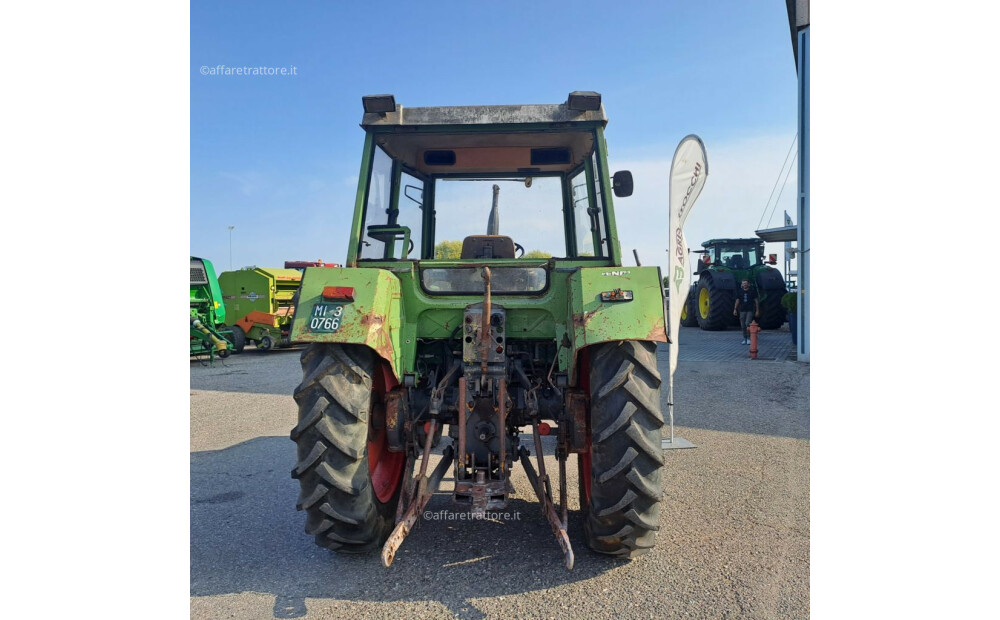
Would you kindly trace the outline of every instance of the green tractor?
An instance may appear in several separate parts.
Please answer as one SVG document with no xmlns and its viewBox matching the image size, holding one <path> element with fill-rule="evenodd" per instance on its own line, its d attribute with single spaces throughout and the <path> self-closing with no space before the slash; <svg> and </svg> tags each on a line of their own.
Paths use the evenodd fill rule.
<svg viewBox="0 0 1000 620">
<path fill-rule="evenodd" d="M 599 93 L 573 92 L 563 104 L 453 107 L 402 107 L 389 94 L 363 98 L 365 140 L 345 268 L 306 268 L 292 325 L 291 340 L 309 344 L 300 357 L 304 376 L 294 394 L 300 413 L 290 438 L 297 443 L 298 462 L 291 475 L 301 483 L 297 508 L 307 513 L 305 529 L 319 546 L 350 554 L 377 551 L 387 567 L 449 469 L 454 480 L 453 503 L 478 518 L 504 509 L 512 495 L 511 469 L 520 462 L 570 569 L 575 561 L 568 533 L 567 460 L 575 454 L 586 543 L 600 553 L 629 558 L 653 548 L 659 523 L 663 459 L 661 449 L 661 379 L 656 360 L 657 344 L 667 342 L 659 267 L 624 266 L 612 198 L 632 194 L 632 178 L 628 170 L 609 175 L 604 130 L 607 122 Z M 542 457 L 542 435 L 555 437 L 559 484 Z M 436 258 L 435 247 L 445 241 L 461 242 L 459 258 Z M 434 450 L 442 451 L 436 466 L 429 467 Z"/>
<path fill-rule="evenodd" d="M 697 300 L 697 295 L 696 284 L 689 289 L 689 293 L 686 298 L 681 313 L 680 322 L 681 326 L 688 327 L 696 327 L 700 324 L 698 323 Z"/>
<path fill-rule="evenodd" d="M 740 325 L 733 313 L 737 291 L 741 286 L 742 280 L 747 279 L 758 294 L 760 317 L 756 320 L 762 329 L 779 329 L 786 320 L 785 311 L 781 305 L 781 297 L 787 292 L 784 279 L 779 271 L 772 266 L 776 261 L 772 255 L 766 263 L 764 259 L 764 241 L 756 238 L 742 239 L 714 239 L 702 243 L 703 250 L 697 252 L 704 256 L 698 261 L 698 267 L 694 275 L 698 276 L 698 281 L 692 285 L 680 324 L 687 326 L 699 325 L 703 330 L 723 330 L 732 325 Z"/>
<path fill-rule="evenodd" d="M 216 354 L 223 359 L 234 353 L 242 352 L 245 343 L 242 332 L 236 333 L 225 325 L 226 311 L 220 286 L 213 265 L 209 260 L 190 256 L 190 355 L 208 354 L 213 361 Z"/>
</svg>

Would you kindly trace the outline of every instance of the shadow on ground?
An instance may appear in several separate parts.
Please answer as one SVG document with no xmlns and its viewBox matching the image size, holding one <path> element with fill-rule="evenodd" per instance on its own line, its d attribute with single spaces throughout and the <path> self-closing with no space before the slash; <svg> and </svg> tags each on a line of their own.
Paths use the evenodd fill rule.
<svg viewBox="0 0 1000 620">
<path fill-rule="evenodd" d="M 251 347 L 238 354 L 232 355 L 223 360 L 217 358 L 210 364 L 206 355 L 190 359 L 190 387 L 194 389 L 240 393 L 286 395 L 290 397 L 301 377 L 300 357 L 303 347 L 295 347 L 264 352 Z"/>
<path fill-rule="evenodd" d="M 251 591 L 275 595 L 274 617 L 283 618 L 306 616 L 305 598 L 384 602 L 433 600 L 446 605 L 452 613 L 466 617 L 482 617 L 470 600 L 485 597 L 512 595 L 585 580 L 622 565 L 619 561 L 592 553 L 581 540 L 582 526 L 577 511 L 570 512 L 570 529 L 577 561 L 573 571 L 566 571 L 550 528 L 526 482 L 517 486 L 518 494 L 505 511 L 519 517 L 505 521 L 466 521 L 423 520 L 403 544 L 391 569 L 382 567 L 377 555 L 347 556 L 320 549 L 304 531 L 305 514 L 295 510 L 299 484 L 289 477 L 295 461 L 295 446 L 287 437 L 260 437 L 225 449 L 191 453 L 191 596 L 208 596 Z M 451 492 L 440 492 L 428 503 L 427 512 L 450 511 Z M 441 580 L 454 584 L 441 599 Z"/>
</svg>

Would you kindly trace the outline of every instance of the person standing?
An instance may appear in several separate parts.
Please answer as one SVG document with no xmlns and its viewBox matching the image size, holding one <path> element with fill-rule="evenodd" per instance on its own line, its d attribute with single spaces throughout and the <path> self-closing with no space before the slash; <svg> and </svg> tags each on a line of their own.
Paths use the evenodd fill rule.
<svg viewBox="0 0 1000 620">
<path fill-rule="evenodd" d="M 741 289 L 737 292 L 734 310 L 734 316 L 739 316 L 741 326 L 743 333 L 743 339 L 742 344 L 749 345 L 749 327 L 754 318 L 759 316 L 759 307 L 757 291 L 751 288 L 749 280 L 744 279 L 741 285 Z"/>
</svg>

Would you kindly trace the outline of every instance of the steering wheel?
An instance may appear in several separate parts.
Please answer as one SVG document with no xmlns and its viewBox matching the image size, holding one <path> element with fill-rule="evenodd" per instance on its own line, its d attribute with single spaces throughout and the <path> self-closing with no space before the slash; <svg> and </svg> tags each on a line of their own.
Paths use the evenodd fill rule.
<svg viewBox="0 0 1000 620">
<path fill-rule="evenodd" d="M 414 241 L 411 239 L 409 239 L 409 248 L 407 251 L 406 255 L 407 257 L 413 252 L 414 248 Z"/>
<path fill-rule="evenodd" d="M 522 258 L 525 253 L 524 247 L 517 243 L 514 243 L 515 249 L 516 250 L 520 249 L 520 255 L 516 255 L 515 258 Z"/>
</svg>

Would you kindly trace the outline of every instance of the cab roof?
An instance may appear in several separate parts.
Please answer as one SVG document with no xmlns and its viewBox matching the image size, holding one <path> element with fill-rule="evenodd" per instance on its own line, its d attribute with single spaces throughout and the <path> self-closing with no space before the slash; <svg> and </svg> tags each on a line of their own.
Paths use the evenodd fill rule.
<svg viewBox="0 0 1000 620">
<path fill-rule="evenodd" d="M 702 247 L 707 247 L 719 245 L 763 245 L 764 243 L 762 239 L 758 238 L 722 238 L 718 239 L 714 239 L 703 242 Z"/>
<path fill-rule="evenodd" d="M 366 111 L 362 120 L 362 128 L 375 134 L 375 141 L 390 157 L 403 163 L 407 168 L 427 175 L 512 174 L 566 173 L 576 169 L 594 152 L 594 128 L 606 126 L 607 120 L 599 93 L 574 90 L 563 104 L 446 106 L 440 107 L 405 107 L 396 103 L 393 95 L 374 95 L 363 98 Z"/>
<path fill-rule="evenodd" d="M 569 101 L 561 104 L 491 105 L 424 107 L 405 107 L 396 103 L 393 111 L 381 112 L 365 112 L 360 125 L 365 128 L 445 127 L 452 126 L 514 125 L 559 124 L 565 127 L 576 125 L 599 123 L 602 127 L 608 124 L 603 105 L 599 102 L 599 94 L 593 93 L 598 98 L 597 109 L 585 110 L 569 108 Z"/>
</svg>

